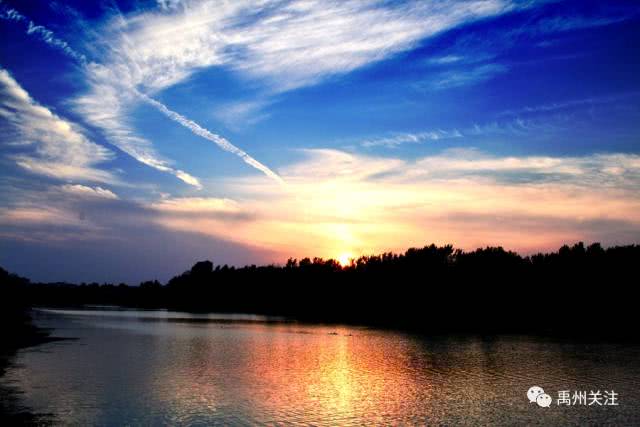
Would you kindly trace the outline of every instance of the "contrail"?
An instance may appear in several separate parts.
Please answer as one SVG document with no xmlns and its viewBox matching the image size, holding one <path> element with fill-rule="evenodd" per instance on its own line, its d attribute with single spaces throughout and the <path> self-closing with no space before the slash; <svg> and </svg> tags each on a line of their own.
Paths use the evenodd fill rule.
<svg viewBox="0 0 640 427">
<path fill-rule="evenodd" d="M 213 133 L 191 120 L 180 114 L 170 109 L 160 102 L 138 91 L 134 88 L 131 88 L 141 99 L 157 109 L 169 118 L 185 127 L 195 134 L 210 141 L 214 142 L 217 146 L 226 151 L 236 155 L 249 165 L 262 172 L 269 177 L 284 185 L 285 181 L 277 174 L 265 165 L 261 163 L 223 137 Z M 68 43 L 55 37 L 54 33 L 41 25 L 37 25 L 32 21 L 14 9 L 5 7 L 0 0 L 0 18 L 7 20 L 19 22 L 26 22 L 28 26 L 27 34 L 35 34 L 46 43 L 61 50 L 70 57 L 74 59 L 84 67 L 88 64 L 87 58 L 82 54 L 70 47 Z M 172 169 L 165 166 L 166 171 L 173 173 Z M 176 171 L 185 175 L 183 171 Z M 118 11 L 122 20 L 122 14 Z"/>
<path fill-rule="evenodd" d="M 52 31 L 41 25 L 38 25 L 14 9 L 2 5 L 2 0 L 0 0 L 0 18 L 11 21 L 19 22 L 23 22 L 27 24 L 27 34 L 31 35 L 35 35 L 48 44 L 63 51 L 66 55 L 74 59 L 84 65 L 88 64 L 85 55 L 84 55 L 74 50 L 67 42 L 56 37 Z"/>
<path fill-rule="evenodd" d="M 89 63 L 85 55 L 75 50 L 65 41 L 56 37 L 52 31 L 41 25 L 37 24 L 16 10 L 3 5 L 1 0 L 0 1 L 0 19 L 11 21 L 22 24 L 26 24 L 27 28 L 27 35 L 34 36 L 54 48 L 58 49 L 81 65 L 81 67 L 86 67 Z M 131 148 L 118 143 L 114 142 L 112 137 L 111 144 L 119 148 L 136 160 L 148 166 L 163 172 L 172 174 L 182 181 L 201 190 L 202 186 L 197 178 L 192 176 L 184 171 L 170 167 L 165 162 L 141 153 Z"/>
<path fill-rule="evenodd" d="M 215 134 L 197 124 L 193 121 L 170 109 L 160 102 L 142 93 L 138 92 L 138 96 L 146 102 L 154 107 L 171 119 L 190 130 L 193 133 L 215 143 L 222 149 L 226 151 L 234 154 L 241 158 L 244 162 L 259 170 L 269 177 L 275 180 L 281 184 L 285 184 L 284 180 L 278 175 L 266 166 L 250 156 L 246 152 L 232 144 L 225 138 Z"/>
<path fill-rule="evenodd" d="M 258 161 L 223 137 L 213 133 L 193 121 L 178 113 L 170 109 L 164 104 L 133 88 L 135 94 L 150 105 L 157 109 L 167 117 L 185 127 L 195 134 L 201 137 L 213 142 L 219 147 L 224 150 L 240 157 L 243 161 L 281 184 L 285 184 L 284 180 L 267 166 Z M 121 22 L 127 25 L 127 22 L 124 17 L 117 4 L 112 2 L 115 11 L 116 11 Z M 134 51 L 136 50 L 135 45 L 129 42 L 127 35 L 125 33 L 121 33 L 127 43 L 131 46 Z"/>
</svg>

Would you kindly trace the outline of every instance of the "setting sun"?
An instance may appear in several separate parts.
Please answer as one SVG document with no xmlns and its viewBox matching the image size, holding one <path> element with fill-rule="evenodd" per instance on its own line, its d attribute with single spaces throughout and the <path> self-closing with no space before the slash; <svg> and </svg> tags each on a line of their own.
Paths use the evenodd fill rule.
<svg viewBox="0 0 640 427">
<path fill-rule="evenodd" d="M 341 254 L 340 254 L 337 259 L 338 262 L 343 266 L 348 266 L 353 258 L 354 258 L 353 254 L 346 252 Z"/>
</svg>

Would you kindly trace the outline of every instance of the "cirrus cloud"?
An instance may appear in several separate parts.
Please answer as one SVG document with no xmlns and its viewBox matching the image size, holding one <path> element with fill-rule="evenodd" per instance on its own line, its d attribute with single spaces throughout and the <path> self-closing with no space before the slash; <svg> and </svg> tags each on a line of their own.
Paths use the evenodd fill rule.
<svg viewBox="0 0 640 427">
<path fill-rule="evenodd" d="M 113 153 L 106 148 L 89 140 L 78 125 L 61 117 L 35 101 L 6 70 L 0 68 L 0 117 L 4 131 L 3 142 L 18 152 L 10 156 L 19 166 L 31 172 L 59 179 L 105 182 L 114 182 L 115 178 L 110 172 L 97 168 L 97 165 L 113 159 Z"/>
</svg>

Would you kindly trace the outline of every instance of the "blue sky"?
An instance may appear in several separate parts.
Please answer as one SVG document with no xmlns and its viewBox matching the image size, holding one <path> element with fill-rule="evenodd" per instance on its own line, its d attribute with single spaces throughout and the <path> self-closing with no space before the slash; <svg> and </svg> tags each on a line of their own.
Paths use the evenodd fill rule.
<svg viewBox="0 0 640 427">
<path fill-rule="evenodd" d="M 203 258 L 230 264 L 282 262 L 288 257 L 319 256 L 340 258 L 431 243 L 451 243 L 467 249 L 497 244 L 529 254 L 579 240 L 618 244 L 638 242 L 640 234 L 640 54 L 640 6 L 637 2 L 488 0 L 452 1 L 302 1 L 224 2 L 184 1 L 24 2 L 1 0 L 0 9 L 0 159 L 2 180 L 0 196 L 0 266 L 37 279 L 134 281 L 156 277 L 164 280 Z"/>
</svg>

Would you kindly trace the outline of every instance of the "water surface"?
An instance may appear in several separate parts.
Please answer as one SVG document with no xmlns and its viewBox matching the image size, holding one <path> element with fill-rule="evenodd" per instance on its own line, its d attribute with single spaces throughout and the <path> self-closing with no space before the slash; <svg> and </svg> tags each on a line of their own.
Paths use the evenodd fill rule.
<svg viewBox="0 0 640 427">
<path fill-rule="evenodd" d="M 631 345 L 564 343 L 527 337 L 476 337 L 430 338 L 398 332 L 357 327 L 308 325 L 252 315 L 201 315 L 164 311 L 114 310 L 98 307 L 87 310 L 38 310 L 35 315 L 37 325 L 52 329 L 54 336 L 77 338 L 49 343 L 19 352 L 16 364 L 2 380 L 21 389 L 23 403 L 37 413 L 50 413 L 58 423 L 78 425 L 155 425 L 178 424 L 201 425 L 279 425 L 518 424 L 595 424 L 640 425 L 640 348 Z M 618 406 L 557 406 L 559 390 L 614 390 L 618 395 Z M 528 387 L 539 384 L 555 400 L 550 408 L 540 408 L 525 397 Z"/>
</svg>

